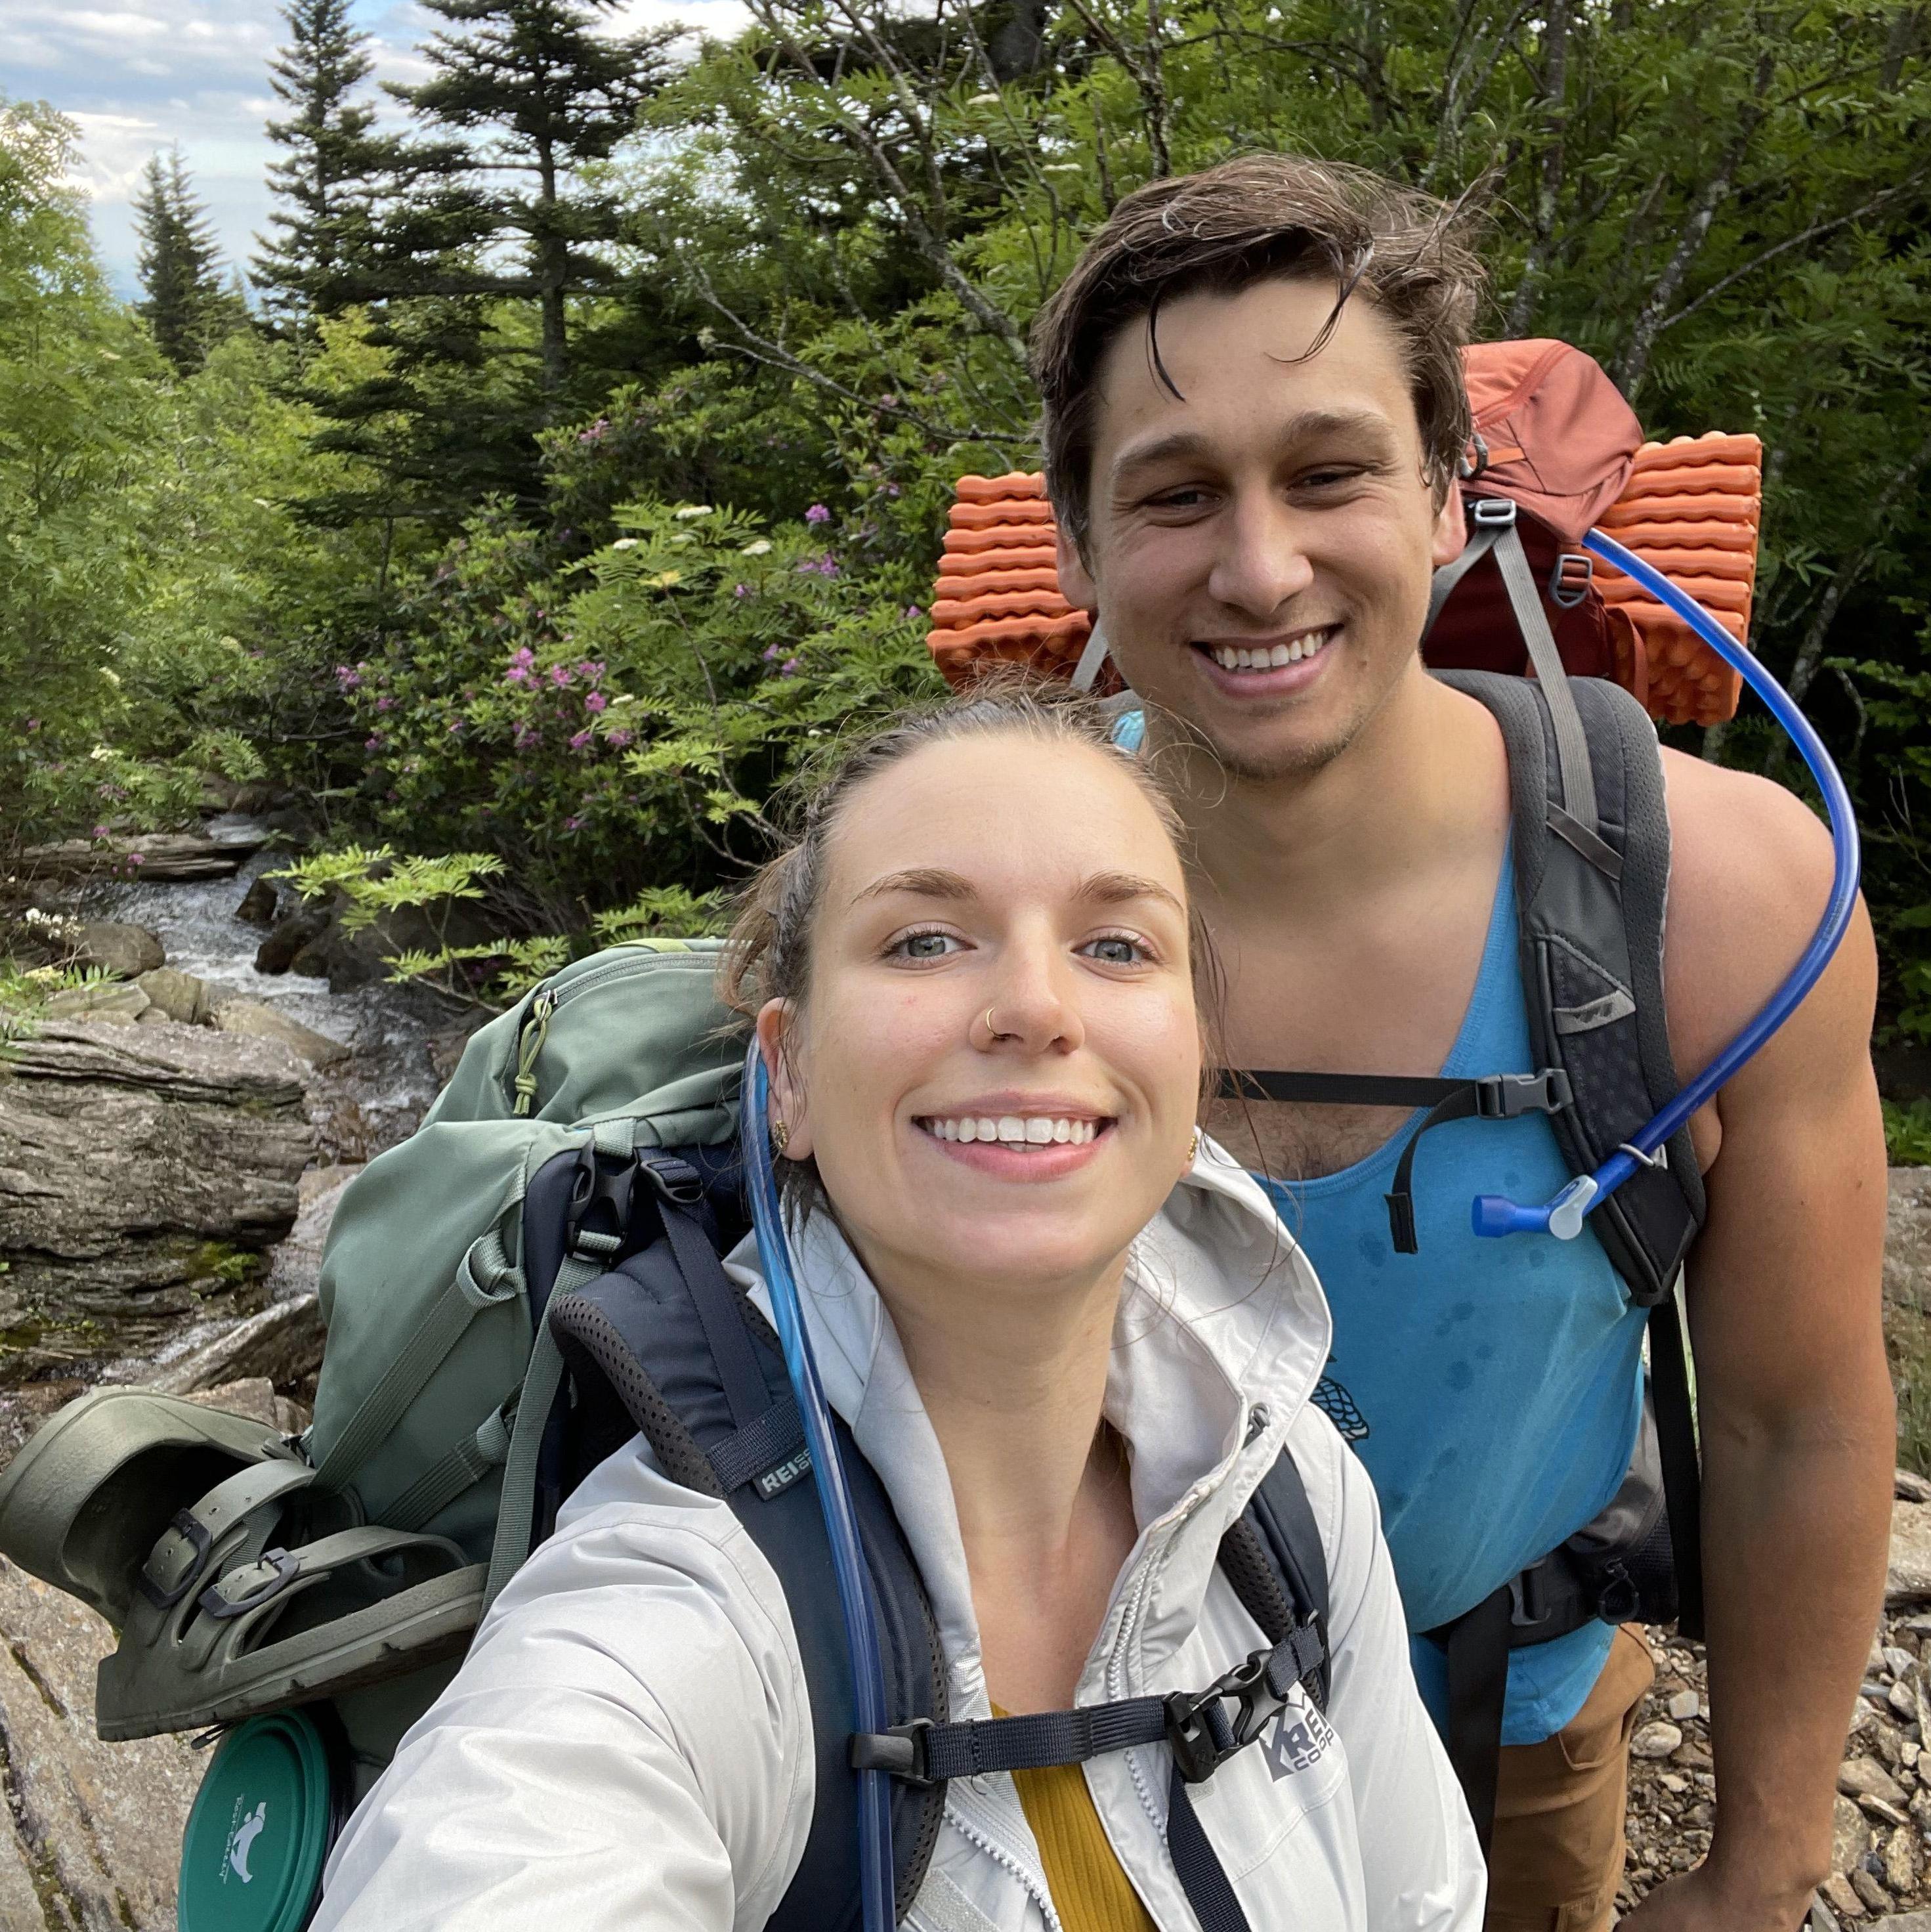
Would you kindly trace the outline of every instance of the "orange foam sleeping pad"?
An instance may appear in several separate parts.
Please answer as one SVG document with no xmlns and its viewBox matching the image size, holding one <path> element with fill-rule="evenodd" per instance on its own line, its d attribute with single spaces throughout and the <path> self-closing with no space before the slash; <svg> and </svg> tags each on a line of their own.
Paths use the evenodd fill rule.
<svg viewBox="0 0 1931 1932">
<path fill-rule="evenodd" d="M 950 514 L 928 641 L 939 670 L 956 686 L 989 662 L 1023 662 L 1045 673 L 1069 675 L 1091 633 L 1087 614 L 1072 608 L 1058 590 L 1053 544 L 1057 532 L 1039 475 L 1014 472 L 999 477 L 961 477 Z M 1756 436 L 1713 434 L 1642 446 L 1624 494 L 1602 516 L 1600 526 L 1703 602 L 1739 641 L 1747 638 L 1761 507 L 1761 443 Z M 1618 679 L 1664 722 L 1713 724 L 1735 713 L 1742 680 L 1685 625 L 1599 558 L 1594 582 L 1605 603 L 1624 620 L 1615 623 Z"/>
</svg>

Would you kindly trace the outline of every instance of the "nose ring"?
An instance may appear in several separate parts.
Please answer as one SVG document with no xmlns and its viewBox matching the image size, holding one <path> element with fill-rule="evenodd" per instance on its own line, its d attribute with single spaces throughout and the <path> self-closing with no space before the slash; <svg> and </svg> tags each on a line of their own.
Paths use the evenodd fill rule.
<svg viewBox="0 0 1931 1932">
<path fill-rule="evenodd" d="M 988 1034 L 988 1046 L 996 1044 L 999 1040 L 1009 1036 L 997 1028 L 994 1016 L 994 1008 L 988 1006 L 984 1017 Z"/>
</svg>

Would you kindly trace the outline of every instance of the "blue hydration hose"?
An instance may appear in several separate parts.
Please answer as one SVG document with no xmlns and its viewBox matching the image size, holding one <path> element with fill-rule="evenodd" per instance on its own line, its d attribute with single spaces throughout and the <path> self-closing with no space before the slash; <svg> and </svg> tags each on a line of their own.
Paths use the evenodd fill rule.
<svg viewBox="0 0 1931 1932">
<path fill-rule="evenodd" d="M 1783 1024 L 1822 976 L 1844 936 L 1855 910 L 1860 868 L 1859 839 L 1849 794 L 1823 743 L 1789 695 L 1745 647 L 1734 640 L 1706 608 L 1647 562 L 1598 530 L 1584 538 L 1586 548 L 1625 574 L 1684 621 L 1726 662 L 1738 670 L 1796 746 L 1819 787 L 1829 815 L 1834 849 L 1834 875 L 1825 914 L 1801 958 L 1759 1012 L 1697 1077 L 1634 1136 L 1591 1174 L 1573 1179 L 1545 1205 L 1528 1208 L 1500 1196 L 1482 1196 L 1473 1202 L 1472 1225 L 1477 1236 L 1496 1237 L 1524 1232 L 1546 1232 L 1566 1240 L 1576 1237 L 1590 1214 L 1642 1166 L 1652 1164 L 1658 1150 Z"/>
<path fill-rule="evenodd" d="M 778 1200 L 768 1138 L 769 1080 L 760 1052 L 754 1040 L 747 1054 L 742 1090 L 740 1131 L 758 1250 L 790 1384 L 803 1421 L 814 1478 L 830 1546 L 853 1678 L 856 1732 L 880 1732 L 889 1726 L 881 1652 L 850 1491 L 802 1312 Z M 892 1932 L 896 1921 L 889 1777 L 880 1771 L 856 1772 L 862 1916 L 865 1932 Z"/>
</svg>

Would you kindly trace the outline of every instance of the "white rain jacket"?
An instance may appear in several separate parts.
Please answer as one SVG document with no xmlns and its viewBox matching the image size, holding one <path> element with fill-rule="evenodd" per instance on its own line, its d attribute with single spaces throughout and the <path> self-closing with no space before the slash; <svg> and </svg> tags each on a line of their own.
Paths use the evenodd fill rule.
<svg viewBox="0 0 1931 1932">
<path fill-rule="evenodd" d="M 668 1482 L 640 1438 L 595 1471 L 484 1618 L 459 1675 L 403 1742 L 332 1853 L 316 1932 L 757 1932 L 783 1897 L 800 1859 L 813 1808 L 814 1768 L 805 1677 L 778 1577 L 727 1505 Z M 1129 1443 L 1138 1536 L 1077 1688 L 1081 1706 L 1204 1686 L 1265 1642 L 1216 1564 L 1217 1545 L 1285 1444 L 1292 1445 L 1330 1566 L 1332 1693 L 1325 1720 L 1298 1690 L 1281 1720 L 1193 1791 L 1196 1810 L 1255 1932 L 1476 1932 L 1483 1918 L 1484 1868 L 1464 1803 L 1411 1676 L 1405 1622 L 1368 1475 L 1310 1398 L 1328 1354 L 1330 1318 L 1314 1274 L 1252 1180 L 1206 1142 L 1193 1169 L 1135 1246 L 1119 1315 L 1105 1413 Z M 826 1394 L 888 1490 L 931 1594 L 957 1718 L 990 1715 L 969 1580 L 946 1466 L 883 1303 L 827 1216 L 808 1223 L 798 1257 L 806 1313 Z M 916 1932 L 1058 1932 L 1038 1850 L 1008 1775 L 953 1780 L 929 1870 L 907 1924 Z M 1195 1928 L 1166 1851 L 1167 1748 L 1156 1744 L 1091 1760 L 1084 1774 L 1112 1846 L 1162 1932 Z M 748 1241 L 731 1268 L 769 1312 Z"/>
</svg>

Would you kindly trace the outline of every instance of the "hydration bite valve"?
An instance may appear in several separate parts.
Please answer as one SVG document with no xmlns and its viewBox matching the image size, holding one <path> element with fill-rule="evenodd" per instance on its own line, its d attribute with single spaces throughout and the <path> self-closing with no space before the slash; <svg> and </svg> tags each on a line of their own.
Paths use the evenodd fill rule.
<svg viewBox="0 0 1931 1932">
<path fill-rule="evenodd" d="M 1574 1240 L 1581 1232 L 1588 1210 L 1600 1191 L 1595 1177 L 1586 1175 L 1573 1179 L 1547 1204 L 1528 1207 L 1498 1196 L 1479 1196 L 1473 1203 L 1471 1221 L 1474 1232 L 1479 1237 L 1498 1238 L 1519 1233 L 1546 1232 L 1562 1240 Z"/>
</svg>

